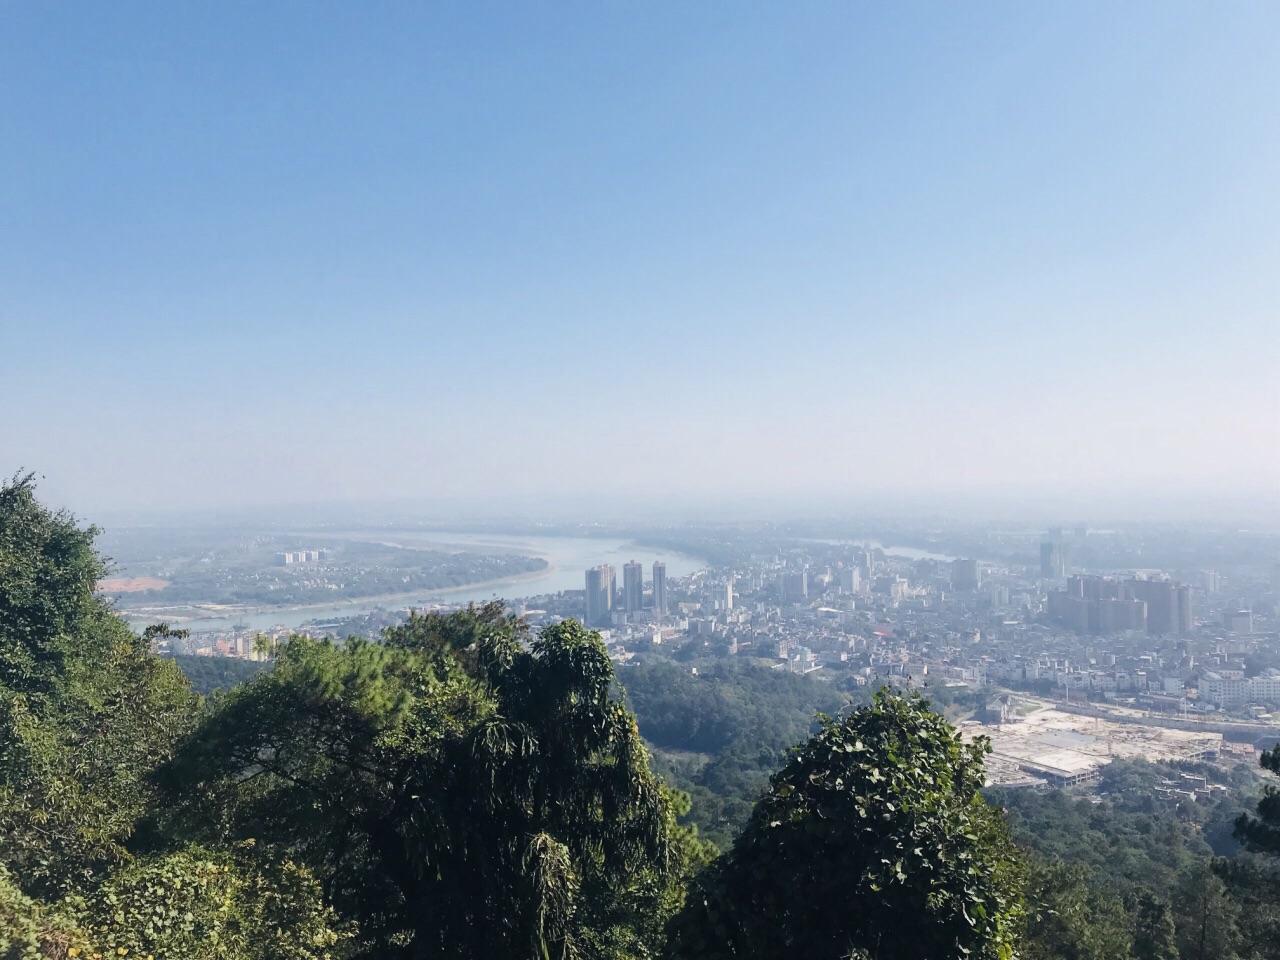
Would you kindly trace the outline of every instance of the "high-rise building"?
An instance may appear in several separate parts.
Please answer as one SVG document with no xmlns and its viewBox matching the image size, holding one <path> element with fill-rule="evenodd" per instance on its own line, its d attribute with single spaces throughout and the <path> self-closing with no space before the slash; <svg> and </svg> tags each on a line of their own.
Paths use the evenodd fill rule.
<svg viewBox="0 0 1280 960">
<path fill-rule="evenodd" d="M 1169 635 L 1191 631 L 1189 623 L 1185 631 L 1181 629 L 1182 621 L 1180 617 L 1179 584 L 1173 581 L 1132 579 L 1126 582 L 1125 586 L 1131 596 L 1147 603 L 1147 632 L 1156 635 Z M 1190 617 L 1190 595 L 1188 590 L 1186 604 L 1187 617 Z"/>
<path fill-rule="evenodd" d="M 602 564 L 585 571 L 586 617 L 588 626 L 606 626 L 610 624 L 613 599 L 614 571 L 609 564 Z"/>
<path fill-rule="evenodd" d="M 863 581 L 869 582 L 873 577 L 875 570 L 875 559 L 872 551 L 869 549 L 860 553 L 858 559 L 858 563 L 861 577 Z"/>
<path fill-rule="evenodd" d="M 658 618 L 666 617 L 668 613 L 668 607 L 666 573 L 665 562 L 655 561 L 653 565 L 653 598 L 654 616 Z"/>
<path fill-rule="evenodd" d="M 1060 540 L 1043 541 L 1040 546 L 1041 568 L 1041 576 L 1050 579 L 1060 579 L 1066 576 L 1066 557 L 1064 545 Z"/>
<path fill-rule="evenodd" d="M 1147 605 L 1141 600 L 1121 599 L 1103 599 L 1091 603 L 1090 614 L 1090 632 L 1105 634 L 1129 631 L 1139 631 L 1146 630 Z"/>
<path fill-rule="evenodd" d="M 624 564 L 623 570 L 623 601 L 624 611 L 628 614 L 637 614 L 643 609 L 643 565 L 635 561 Z"/>
<path fill-rule="evenodd" d="M 973 559 L 956 559 L 952 565 L 952 585 L 957 590 L 970 591 L 979 589 L 981 583 L 981 569 L 978 561 Z"/>
<path fill-rule="evenodd" d="M 860 568 L 850 565 L 843 567 L 840 571 L 840 586 L 843 593 L 851 595 L 859 593 L 861 585 L 861 577 Z"/>
<path fill-rule="evenodd" d="M 784 574 L 782 583 L 784 599 L 807 599 L 809 594 L 809 582 L 807 569 L 799 571 L 789 572 Z"/>
<path fill-rule="evenodd" d="M 1075 575 L 1068 579 L 1065 591 L 1051 591 L 1048 596 L 1048 615 L 1078 632 L 1107 633 L 1129 630 L 1141 630 L 1158 635 L 1190 635 L 1195 625 L 1190 586 L 1172 580 L 1118 579 L 1092 575 Z"/>
<path fill-rule="evenodd" d="M 732 610 L 734 597 L 733 584 L 733 580 L 728 580 L 722 585 L 718 599 L 722 610 L 727 611 Z"/>
</svg>

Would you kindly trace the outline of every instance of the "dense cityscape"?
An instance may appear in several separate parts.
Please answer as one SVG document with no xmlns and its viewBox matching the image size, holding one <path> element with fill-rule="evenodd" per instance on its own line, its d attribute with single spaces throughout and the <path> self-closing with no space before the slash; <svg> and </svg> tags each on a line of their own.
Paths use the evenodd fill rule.
<svg viewBox="0 0 1280 960">
<path fill-rule="evenodd" d="M 1064 785 L 1095 777 L 1114 755 L 1197 760 L 1207 754 L 1238 763 L 1280 739 L 1280 641 L 1276 613 L 1280 598 L 1280 563 L 1232 565 L 1230 575 L 1206 566 L 1176 578 L 1160 570 L 1094 573 L 1074 567 L 1071 559 L 1088 541 L 1123 536 L 1080 528 L 1065 536 L 1059 528 L 1041 535 L 1038 564 L 995 562 L 849 542 L 790 541 L 763 553 L 760 542 L 743 536 L 738 562 L 668 578 L 666 562 L 620 564 L 598 564 L 583 572 L 583 588 L 509 601 L 507 607 L 537 629 L 571 617 L 599 631 L 625 682 L 628 666 L 658 660 L 684 664 L 695 674 L 709 662 L 733 660 L 756 669 L 779 670 L 835 686 L 873 689 L 885 685 L 932 694 L 969 690 L 1006 705 L 970 712 L 997 744 L 997 760 L 988 766 L 991 783 Z M 242 628 L 163 641 L 167 650 L 261 660 L 269 656 L 257 630 Z M 1024 742 L 1031 727 L 1048 723 L 1096 740 L 1101 730 L 1136 744 L 1129 751 L 1063 751 L 1058 743 Z M 360 616 L 310 623 L 302 633 L 377 636 L 382 629 L 403 621 L 409 610 L 390 606 Z M 293 632 L 282 627 L 268 632 L 277 643 Z M 459 609 L 457 604 L 432 604 L 435 610 Z"/>
</svg>

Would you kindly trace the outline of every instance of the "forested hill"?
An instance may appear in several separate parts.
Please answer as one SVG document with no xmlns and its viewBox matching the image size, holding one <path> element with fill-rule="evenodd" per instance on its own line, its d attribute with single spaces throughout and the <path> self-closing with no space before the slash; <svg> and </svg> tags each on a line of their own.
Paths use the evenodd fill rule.
<svg viewBox="0 0 1280 960">
<path fill-rule="evenodd" d="M 1278 877 L 1269 859 L 1245 851 L 1233 835 L 1237 821 L 1256 806 L 1266 790 L 1264 780 L 1250 768 L 1227 769 L 1207 763 L 1159 763 L 1118 759 L 1106 767 L 1100 780 L 1072 790 L 993 789 L 986 792 L 990 801 L 1003 807 L 1015 839 L 1031 853 L 1033 895 L 1048 908 L 1043 915 L 1045 937 L 1058 945 L 1030 952 L 1032 957 L 1087 956 L 1108 960 L 1133 956 L 1163 960 L 1230 960 L 1280 956 L 1280 913 L 1276 910 Z M 1194 798 L 1187 786 L 1212 785 Z"/>
<path fill-rule="evenodd" d="M 749 818 L 755 800 L 767 784 L 769 775 L 785 761 L 787 750 L 807 740 L 816 729 L 815 713 L 837 716 L 854 704 L 869 702 L 869 692 L 848 693 L 817 679 L 739 662 L 709 660 L 687 665 L 654 658 L 620 672 L 628 703 L 635 711 L 642 735 L 654 750 L 654 767 L 691 795 L 690 820 L 710 839 L 724 849 Z"/>
</svg>

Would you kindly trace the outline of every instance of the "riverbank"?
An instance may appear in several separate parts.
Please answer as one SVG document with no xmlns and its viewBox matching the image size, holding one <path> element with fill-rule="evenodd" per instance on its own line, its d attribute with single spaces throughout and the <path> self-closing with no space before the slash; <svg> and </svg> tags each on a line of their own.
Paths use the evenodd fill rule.
<svg viewBox="0 0 1280 960">
<path fill-rule="evenodd" d="M 707 560 L 668 549 L 659 552 L 630 539 L 459 533 L 451 531 L 419 530 L 388 530 L 376 532 L 325 531 L 326 538 L 352 538 L 395 543 L 408 549 L 446 549 L 490 554 L 519 554 L 541 558 L 548 564 L 541 571 L 528 571 L 465 586 L 433 590 L 420 590 L 307 605 L 267 607 L 197 604 L 140 607 L 121 612 L 137 627 L 164 619 L 193 632 L 220 632 L 242 627 L 252 630 L 292 629 L 312 620 L 351 617 L 382 610 L 439 603 L 464 604 L 468 602 L 482 603 L 500 597 L 509 601 L 583 589 L 585 571 L 604 562 L 619 568 L 627 561 L 636 561 L 647 569 L 656 561 L 666 562 L 668 578 L 675 579 L 706 568 Z"/>
<path fill-rule="evenodd" d="M 235 621 L 240 618 L 280 616 L 286 620 L 295 620 L 299 614 L 322 612 L 348 612 L 352 609 L 385 606 L 405 607 L 434 602 L 447 602 L 449 595 L 460 592 L 471 593 L 497 587 L 510 586 L 543 579 L 556 573 L 559 568 L 553 560 L 544 557 L 547 566 L 509 576 L 440 588 L 336 599 L 315 603 L 282 605 L 277 607 L 234 604 L 187 604 L 176 606 L 118 607 L 118 612 L 128 620 L 152 622 L 165 621 L 175 626 L 199 620 Z"/>
</svg>

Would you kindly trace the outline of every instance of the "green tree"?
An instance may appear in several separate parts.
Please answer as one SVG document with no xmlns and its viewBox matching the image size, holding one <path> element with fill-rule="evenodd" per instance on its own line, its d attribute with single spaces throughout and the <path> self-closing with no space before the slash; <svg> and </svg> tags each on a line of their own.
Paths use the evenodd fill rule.
<svg viewBox="0 0 1280 960">
<path fill-rule="evenodd" d="M 1026 960 L 1125 960 L 1130 957 L 1131 925 L 1120 898 L 1086 867 L 1078 864 L 1046 864 L 1032 857 L 1030 864 L 1026 889 L 1027 913 L 1021 956 Z"/>
<path fill-rule="evenodd" d="M 194 717 L 195 698 L 177 666 L 150 653 L 153 639 L 171 632 L 162 624 L 137 637 L 94 590 L 108 566 L 93 548 L 94 528 L 80 529 L 70 514 L 47 511 L 36 499 L 30 476 L 0 487 L 0 957 L 4 960 L 62 960 L 69 957 L 129 956 L 205 960 L 328 960 L 341 939 L 321 904 L 315 882 L 286 859 L 260 864 L 227 853 L 157 849 L 152 819 L 156 794 L 150 779 Z"/>
<path fill-rule="evenodd" d="M 673 955 L 694 958 L 767 958 L 795 956 L 820 960 L 855 956 L 884 960 L 921 960 L 940 957 L 1012 957 L 1021 918 L 1021 869 L 1000 817 L 982 800 L 984 742 L 969 744 L 920 698 L 904 698 L 881 692 L 871 706 L 855 711 L 842 723 L 823 717 L 821 729 L 775 777 L 731 851 L 705 873 L 673 927 Z"/>
<path fill-rule="evenodd" d="M 1205 864 L 1187 872 L 1180 884 L 1174 900 L 1179 954 L 1182 960 L 1234 960 L 1238 955 L 1235 949 L 1239 941 L 1237 926 L 1239 907 L 1229 895 L 1224 882 Z"/>
<path fill-rule="evenodd" d="M 1134 934 L 1132 952 L 1133 960 L 1179 960 L 1174 919 L 1170 905 L 1162 900 L 1145 895 L 1140 897 L 1134 905 Z"/>
<path fill-rule="evenodd" d="M 194 698 L 177 666 L 150 654 L 152 632 L 139 638 L 94 590 L 108 567 L 92 546 L 96 528 L 81 529 L 67 512 L 50 512 L 37 501 L 31 476 L 25 476 L 0 487 L 0 863 L 9 866 L 28 894 L 53 896 L 72 889 L 127 858 L 129 842 L 153 795 L 147 777 L 168 754 L 191 714 Z"/>
<path fill-rule="evenodd" d="M 1236 820 L 1234 835 L 1245 847 L 1246 852 L 1230 861 L 1221 861 L 1215 865 L 1215 871 L 1224 884 L 1233 902 L 1239 905 L 1237 924 L 1243 955 L 1269 958 L 1280 957 L 1280 791 L 1271 783 L 1267 783 L 1254 815 L 1243 814 Z M 1280 747 L 1262 753 L 1260 766 L 1273 774 L 1280 773 Z"/>
<path fill-rule="evenodd" d="M 650 955 L 662 920 L 679 906 L 678 881 L 703 854 L 689 832 L 677 830 L 672 800 L 653 776 L 632 715 L 611 694 L 614 672 L 599 636 L 568 620 L 530 637 L 525 625 L 494 604 L 445 616 L 414 616 L 373 644 L 353 638 L 344 644 L 295 637 L 280 650 L 275 668 L 217 702 L 162 777 L 178 811 L 171 826 L 179 836 L 220 844 L 256 838 L 265 850 L 286 850 L 315 873 L 340 915 L 358 921 L 366 950 L 379 957 L 497 958 Z"/>
<path fill-rule="evenodd" d="M 1214 870 L 1222 880 L 1232 901 L 1239 907 L 1237 921 L 1239 942 L 1237 953 L 1252 960 L 1280 960 L 1280 869 L 1271 857 L 1243 852 L 1233 858 L 1215 861 Z"/>
<path fill-rule="evenodd" d="M 1269 783 L 1257 805 L 1256 815 L 1242 814 L 1236 822 L 1236 837 L 1252 851 L 1280 856 L 1280 789 Z M 1274 774 L 1280 774 L 1280 745 L 1262 754 L 1260 761 L 1262 768 Z"/>
</svg>

